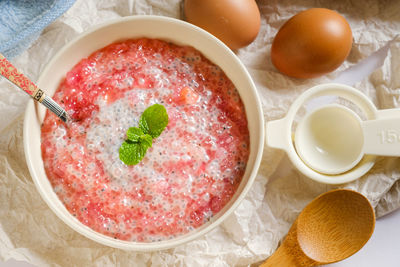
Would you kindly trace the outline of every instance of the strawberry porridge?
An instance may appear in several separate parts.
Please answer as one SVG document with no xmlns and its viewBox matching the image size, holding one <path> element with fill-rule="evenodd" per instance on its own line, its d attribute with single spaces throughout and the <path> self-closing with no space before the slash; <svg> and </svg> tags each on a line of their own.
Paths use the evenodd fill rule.
<svg viewBox="0 0 400 267">
<path fill-rule="evenodd" d="M 67 126 L 51 113 L 47 112 L 42 128 L 42 154 L 46 172 L 55 192 L 71 214 L 84 224 L 96 231 L 117 239 L 141 242 L 151 242 L 170 239 L 188 232 L 204 224 L 224 207 L 234 194 L 243 176 L 249 154 L 249 133 L 243 104 L 234 86 L 221 69 L 208 60 L 194 48 L 176 45 L 160 40 L 142 38 L 112 44 L 83 59 L 68 73 L 53 97 L 72 115 L 74 122 Z M 137 125 L 144 110 L 155 103 L 163 105 L 168 113 L 169 121 L 165 130 L 156 138 L 144 157 L 137 165 L 127 166 L 119 158 L 119 149 L 126 136 L 127 128 Z"/>
</svg>

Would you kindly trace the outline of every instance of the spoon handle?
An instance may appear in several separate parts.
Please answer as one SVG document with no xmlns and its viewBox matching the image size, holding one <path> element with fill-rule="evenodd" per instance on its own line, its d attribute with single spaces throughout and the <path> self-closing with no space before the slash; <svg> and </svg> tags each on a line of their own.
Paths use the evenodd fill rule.
<svg viewBox="0 0 400 267">
<path fill-rule="evenodd" d="M 284 267 L 304 267 L 315 266 L 316 262 L 305 255 L 301 249 L 297 239 L 297 219 L 293 224 L 284 240 L 281 245 L 265 262 L 260 265 L 260 267 L 277 267 L 275 266 Z"/>
<path fill-rule="evenodd" d="M 263 263 L 259 266 L 262 267 L 277 267 L 275 266 L 284 267 L 289 267 L 300 266 L 296 261 L 290 251 L 290 249 L 285 246 L 282 245 Z"/>
<path fill-rule="evenodd" d="M 42 102 L 45 97 L 45 93 L 39 88 L 29 79 L 23 74 L 20 72 L 0 53 L 0 74 L 11 82 L 13 83 L 23 90 L 27 93 L 37 101 Z"/>
<path fill-rule="evenodd" d="M 60 106 L 50 97 L 46 95 L 44 91 L 39 88 L 28 78 L 23 74 L 15 67 L 0 53 L 0 74 L 28 94 L 35 100 L 39 102 L 58 116 L 62 120 L 65 122 L 70 119 L 70 118 L 66 111 Z"/>
</svg>

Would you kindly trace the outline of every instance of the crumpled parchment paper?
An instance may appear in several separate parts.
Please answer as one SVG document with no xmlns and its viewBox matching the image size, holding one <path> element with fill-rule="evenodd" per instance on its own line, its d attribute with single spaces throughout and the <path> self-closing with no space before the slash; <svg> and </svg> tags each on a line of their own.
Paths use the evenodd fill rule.
<svg viewBox="0 0 400 267">
<path fill-rule="evenodd" d="M 348 184 L 333 186 L 317 183 L 305 177 L 293 168 L 283 152 L 265 148 L 262 163 L 254 185 L 237 210 L 221 225 L 203 237 L 174 249 L 150 253 L 128 252 L 103 246 L 84 237 L 75 232 L 58 219 L 41 199 L 32 181 L 25 162 L 22 135 L 23 113 L 27 101 L 34 101 L 3 79 L 0 83 L 1 90 L 0 105 L 0 260 L 14 259 L 27 261 L 38 266 L 244 266 L 256 264 L 273 253 L 297 216 L 307 203 L 321 193 L 337 187 L 351 188 L 365 194 L 374 206 L 378 217 L 400 207 L 400 158 L 379 158 L 372 170 L 359 180 Z M 262 101 L 265 120 L 282 118 L 296 97 L 308 88 L 319 83 L 332 81 L 342 71 L 366 58 L 389 41 L 394 39 L 400 27 L 400 6 L 397 1 L 389 0 L 258 0 L 262 18 L 261 30 L 257 38 L 251 45 L 236 52 L 239 57 L 247 67 L 255 82 Z M 354 42 L 350 56 L 338 70 L 321 78 L 309 80 L 298 80 L 289 78 L 279 73 L 270 62 L 270 48 L 273 38 L 281 25 L 292 16 L 300 11 L 313 7 L 323 7 L 336 10 L 348 20 L 353 30 Z M 40 37 L 26 52 L 14 59 L 13 63 L 35 82 L 46 64 L 61 47 L 79 34 L 94 25 L 119 17 L 138 14 L 154 14 L 180 18 L 180 0 L 78 0 L 69 11 L 43 31 Z M 380 109 L 400 107 L 400 42 L 397 38 L 390 45 L 387 56 L 382 66 L 354 86 L 369 96 Z"/>
</svg>

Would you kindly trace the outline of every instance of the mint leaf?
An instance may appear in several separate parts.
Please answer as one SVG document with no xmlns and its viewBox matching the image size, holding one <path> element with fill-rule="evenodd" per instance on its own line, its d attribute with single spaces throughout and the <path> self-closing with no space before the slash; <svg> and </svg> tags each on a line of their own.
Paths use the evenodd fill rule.
<svg viewBox="0 0 400 267">
<path fill-rule="evenodd" d="M 140 142 L 148 146 L 149 147 L 153 146 L 152 145 L 152 141 L 153 139 L 149 134 L 145 134 L 140 137 Z"/>
<path fill-rule="evenodd" d="M 130 127 L 127 132 L 127 136 L 128 140 L 132 141 L 133 142 L 138 142 L 141 136 L 144 135 L 143 131 L 140 129 L 136 127 Z"/>
<path fill-rule="evenodd" d="M 154 138 L 158 137 L 168 124 L 168 115 L 166 111 L 165 107 L 159 104 L 154 104 L 146 109 L 142 115 L 139 122 L 139 127 L 130 127 L 127 131 L 127 139 L 122 144 L 119 150 L 119 158 L 127 165 L 135 165 L 139 163 L 144 157 L 146 153 L 148 148 L 152 147 L 152 142 Z"/>
<path fill-rule="evenodd" d="M 150 146 L 145 142 L 140 142 L 134 143 L 128 140 L 123 142 L 119 150 L 119 156 L 120 160 L 124 162 L 127 165 L 135 165 L 139 163 L 143 158 L 145 155 L 147 150 L 151 145 Z"/>
<path fill-rule="evenodd" d="M 154 104 L 146 109 L 142 115 L 139 122 L 139 127 L 143 132 L 148 134 L 152 136 L 152 138 L 155 138 L 159 136 L 168 124 L 168 115 L 164 106 L 159 104 Z"/>
</svg>

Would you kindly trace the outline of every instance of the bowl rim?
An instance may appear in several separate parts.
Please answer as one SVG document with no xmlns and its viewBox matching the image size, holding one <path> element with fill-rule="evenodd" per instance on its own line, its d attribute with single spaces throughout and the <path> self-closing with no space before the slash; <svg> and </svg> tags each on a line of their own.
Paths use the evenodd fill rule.
<svg viewBox="0 0 400 267">
<path fill-rule="evenodd" d="M 82 235 L 94 241 L 108 246 L 125 250 L 142 251 L 144 252 L 161 250 L 171 248 L 199 238 L 218 226 L 221 223 L 238 207 L 247 194 L 254 182 L 261 162 L 265 140 L 264 121 L 260 99 L 255 85 L 248 71 L 240 60 L 223 42 L 204 30 L 196 26 L 181 20 L 169 17 L 152 15 L 134 15 L 110 20 L 106 22 L 99 24 L 77 35 L 74 39 L 63 46 L 52 58 L 41 72 L 38 81 L 39 82 L 44 73 L 48 72 L 53 64 L 70 48 L 88 35 L 108 26 L 129 21 L 151 20 L 155 22 L 177 24 L 197 32 L 205 38 L 212 39 L 216 46 L 222 46 L 223 50 L 234 60 L 247 80 L 249 86 L 254 96 L 254 108 L 257 110 L 258 118 L 251 118 L 258 121 L 259 129 L 257 135 L 257 140 L 250 141 L 258 143 L 258 151 L 250 151 L 250 155 L 255 154 L 254 162 L 248 176 L 249 177 L 241 192 L 229 207 L 223 213 L 223 214 L 200 230 L 196 229 L 176 238 L 171 239 L 158 242 L 146 243 L 118 240 L 99 233 L 86 226 L 78 221 L 73 222 L 63 214 L 56 205 L 49 197 L 47 191 L 40 182 L 40 179 L 36 173 L 36 168 L 41 168 L 32 163 L 29 146 L 29 117 L 32 117 L 32 111 L 37 112 L 34 101 L 30 101 L 25 109 L 23 132 L 25 158 L 33 181 L 42 198 L 54 213 L 66 224 L 71 228 Z M 47 177 L 44 178 L 49 182 Z"/>
</svg>

